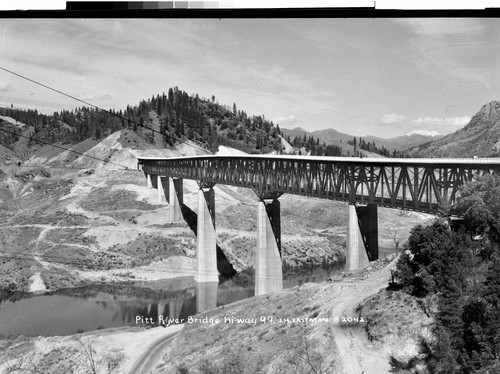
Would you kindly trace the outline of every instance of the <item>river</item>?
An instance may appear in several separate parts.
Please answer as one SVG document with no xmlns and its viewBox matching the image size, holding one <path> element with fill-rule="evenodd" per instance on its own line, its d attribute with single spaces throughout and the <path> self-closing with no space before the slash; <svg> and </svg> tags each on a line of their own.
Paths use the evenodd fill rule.
<svg viewBox="0 0 500 374">
<path fill-rule="evenodd" d="M 104 328 L 124 326 L 157 326 L 158 322 L 176 319 L 185 319 L 195 314 L 250 297 L 254 295 L 254 280 L 250 277 L 244 280 L 233 279 L 214 283 L 197 284 L 191 277 L 149 282 L 139 282 L 123 284 L 101 284 L 38 294 L 16 293 L 0 301 L 0 337 L 24 335 L 29 336 L 50 336 L 67 335 Z M 344 270 L 344 264 L 330 268 L 298 269 L 284 271 L 284 289 L 310 282 L 322 282 Z"/>
</svg>

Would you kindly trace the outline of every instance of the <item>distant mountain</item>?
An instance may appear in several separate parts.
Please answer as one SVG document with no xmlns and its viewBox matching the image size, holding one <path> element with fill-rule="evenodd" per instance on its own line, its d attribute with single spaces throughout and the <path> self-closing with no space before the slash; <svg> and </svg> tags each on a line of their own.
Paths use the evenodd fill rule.
<svg viewBox="0 0 500 374">
<path fill-rule="evenodd" d="M 368 142 L 375 142 L 376 147 L 380 148 L 384 147 L 391 152 L 395 150 L 399 151 L 403 151 L 409 148 L 417 146 L 431 141 L 442 136 L 436 133 L 425 133 L 416 131 L 405 135 L 388 139 L 378 137 L 370 135 L 360 137 Z M 293 129 L 281 129 L 281 131 L 285 136 L 289 135 L 292 140 L 296 136 L 312 136 L 319 139 L 321 143 L 342 147 L 343 151 L 349 150 L 352 155 L 353 147 L 346 142 L 352 142 L 354 136 L 339 132 L 333 129 L 318 130 L 311 132 L 309 132 L 299 127 Z"/>
<path fill-rule="evenodd" d="M 430 142 L 443 136 L 438 134 L 433 136 L 431 132 L 427 134 L 418 132 L 412 132 L 405 135 L 387 139 L 382 138 L 369 135 L 362 138 L 370 141 L 374 141 L 378 146 L 383 146 L 391 151 L 395 150 L 402 151 Z"/>
<path fill-rule="evenodd" d="M 493 101 L 483 106 L 474 116 L 466 126 L 452 134 L 447 135 L 432 142 L 415 147 L 409 150 L 408 154 L 413 157 L 471 157 L 476 156 L 481 157 L 496 156 L 500 156 L 500 101 Z"/>
<path fill-rule="evenodd" d="M 325 144 L 328 146 L 334 146 L 342 149 L 342 156 L 354 156 L 354 146 L 347 142 L 353 142 L 354 136 L 341 133 L 333 129 L 318 130 L 311 132 L 309 132 L 299 127 L 293 129 L 281 129 L 283 136 L 290 137 L 291 143 L 292 145 L 294 137 L 304 137 L 318 139 L 320 144 Z M 362 150 L 358 147 L 357 149 L 362 152 L 363 157 L 384 157 L 379 154 L 364 149 Z"/>
<path fill-rule="evenodd" d="M 295 127 L 297 128 L 289 129 L 281 129 L 284 135 L 289 136 L 293 139 L 294 137 L 299 136 L 304 136 L 305 133 L 307 137 L 311 135 L 311 133 L 300 127 Z"/>
<path fill-rule="evenodd" d="M 320 142 L 322 140 L 326 142 L 326 144 L 343 144 L 347 143 L 348 140 L 353 140 L 354 136 L 342 133 L 337 131 L 333 129 L 326 129 L 322 130 L 317 130 L 312 132 L 311 134 L 316 137 L 320 138 Z"/>
</svg>

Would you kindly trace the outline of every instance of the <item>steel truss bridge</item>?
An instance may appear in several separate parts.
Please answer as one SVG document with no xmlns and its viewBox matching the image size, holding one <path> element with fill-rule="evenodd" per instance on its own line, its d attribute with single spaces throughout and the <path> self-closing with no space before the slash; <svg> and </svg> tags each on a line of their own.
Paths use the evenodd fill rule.
<svg viewBox="0 0 500 374">
<path fill-rule="evenodd" d="M 454 204 L 459 194 L 459 187 L 467 181 L 472 181 L 485 174 L 500 172 L 500 158 L 426 159 L 362 158 L 267 155 L 209 156 L 208 155 L 172 158 L 139 158 L 138 162 L 144 172 L 150 174 L 195 180 L 203 187 L 211 187 L 216 184 L 223 184 L 251 188 L 255 191 L 261 200 L 274 199 L 285 193 L 354 203 L 367 204 L 432 213 L 438 212 L 440 205 L 444 203 Z"/>
</svg>

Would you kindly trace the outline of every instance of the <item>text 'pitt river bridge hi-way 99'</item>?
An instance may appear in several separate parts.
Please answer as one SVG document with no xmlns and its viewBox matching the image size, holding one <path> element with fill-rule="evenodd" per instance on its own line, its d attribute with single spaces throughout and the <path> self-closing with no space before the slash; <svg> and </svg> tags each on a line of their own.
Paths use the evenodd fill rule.
<svg viewBox="0 0 500 374">
<path fill-rule="evenodd" d="M 455 202 L 461 185 L 485 174 L 500 172 L 500 158 L 482 158 L 440 159 L 436 158 L 414 159 L 322 157 L 283 155 L 260 155 L 216 156 L 204 155 L 198 156 L 167 158 L 138 157 L 138 166 L 146 174 L 148 186 L 158 189 L 159 199 L 169 201 L 171 222 L 182 219 L 181 207 L 183 203 L 183 179 L 195 180 L 199 184 L 197 226 L 197 269 L 195 278 L 196 282 L 214 282 L 218 280 L 216 249 L 214 185 L 221 184 L 253 189 L 259 198 L 257 210 L 257 239 L 255 273 L 255 295 L 264 294 L 282 288 L 280 209 L 279 197 L 286 193 L 349 202 L 348 217 L 346 269 L 353 270 L 378 259 L 378 239 L 377 206 L 397 208 L 436 214 L 443 203 L 451 204 Z"/>
</svg>

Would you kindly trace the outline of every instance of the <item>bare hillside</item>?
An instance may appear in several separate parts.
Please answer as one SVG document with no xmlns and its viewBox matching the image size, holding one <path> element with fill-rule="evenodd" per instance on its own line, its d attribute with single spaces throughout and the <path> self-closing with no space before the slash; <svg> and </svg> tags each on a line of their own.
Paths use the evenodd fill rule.
<svg viewBox="0 0 500 374">
<path fill-rule="evenodd" d="M 80 154 L 65 151 L 55 152 L 54 148 L 42 147 L 20 166 L 11 164 L 0 177 L 0 206 L 4 219 L 0 229 L 0 245 L 10 253 L 3 261 L 3 271 L 0 277 L 1 288 L 11 290 L 39 290 L 78 286 L 97 280 L 157 279 L 193 274 L 196 247 L 195 234 L 187 221 L 169 224 L 167 203 L 158 203 L 157 190 L 147 188 L 144 174 L 136 169 L 138 155 L 164 157 L 196 154 L 202 152 L 185 142 L 176 148 L 156 149 L 133 131 L 121 130 L 98 142 L 87 140 L 72 147 Z M 286 194 L 281 198 L 282 220 L 283 266 L 311 266 L 344 261 L 347 207 L 341 202 L 313 199 Z M 254 267 L 256 236 L 257 197 L 254 191 L 218 184 L 215 188 L 216 196 L 216 210 L 217 242 L 222 252 L 236 270 Z M 394 240 L 403 238 L 413 224 L 420 222 L 426 217 L 381 209 L 380 236 L 381 251 L 394 246 Z M 184 180 L 185 205 L 196 215 L 198 186 L 195 181 Z M 226 147 L 220 147 L 224 155 L 239 152 Z"/>
</svg>

